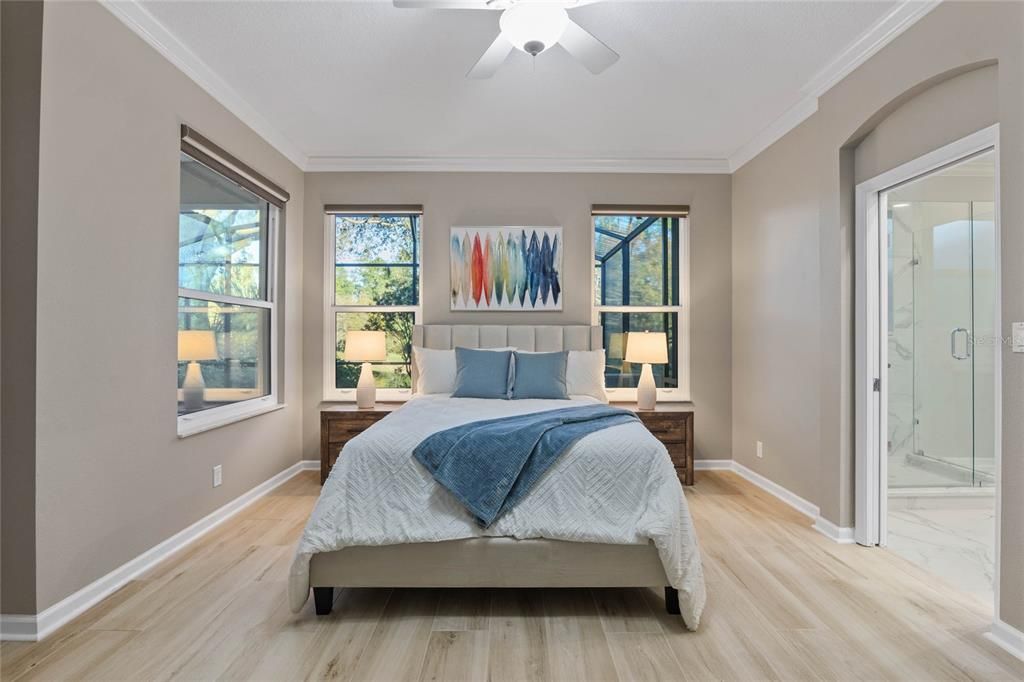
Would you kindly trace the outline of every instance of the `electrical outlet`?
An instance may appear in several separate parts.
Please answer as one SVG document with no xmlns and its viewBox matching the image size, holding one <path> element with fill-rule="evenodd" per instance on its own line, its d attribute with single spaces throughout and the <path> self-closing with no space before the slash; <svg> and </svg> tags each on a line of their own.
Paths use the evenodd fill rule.
<svg viewBox="0 0 1024 682">
<path fill-rule="evenodd" d="M 213 487 L 219 487 L 222 483 L 222 465 L 217 465 L 213 467 Z"/>
<path fill-rule="evenodd" d="M 1011 349 L 1013 353 L 1024 353 L 1024 323 L 1018 322 L 1012 323 L 1012 333 L 1011 340 L 1012 344 Z"/>
<path fill-rule="evenodd" d="M 756 441 L 756 456 L 759 458 L 763 458 L 763 445 L 762 441 Z"/>
</svg>

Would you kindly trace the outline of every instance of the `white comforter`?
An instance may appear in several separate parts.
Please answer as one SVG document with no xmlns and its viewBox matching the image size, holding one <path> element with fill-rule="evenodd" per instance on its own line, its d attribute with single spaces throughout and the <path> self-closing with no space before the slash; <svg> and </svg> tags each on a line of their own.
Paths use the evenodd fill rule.
<svg viewBox="0 0 1024 682">
<path fill-rule="evenodd" d="M 592 433 L 579 440 L 549 469 L 529 494 L 488 529 L 479 528 L 465 509 L 410 455 L 417 444 L 432 433 L 468 422 L 597 402 L 588 397 L 570 401 L 454 399 L 446 396 L 418 396 L 349 442 L 326 482 L 296 550 L 288 584 L 291 609 L 299 611 L 309 596 L 309 563 L 312 555 L 351 546 L 433 542 L 485 536 L 500 536 L 614 544 L 655 544 L 671 586 L 678 590 L 682 616 L 688 628 L 696 629 L 705 601 L 705 589 L 695 529 L 666 448 L 639 423 L 623 424 Z"/>
</svg>

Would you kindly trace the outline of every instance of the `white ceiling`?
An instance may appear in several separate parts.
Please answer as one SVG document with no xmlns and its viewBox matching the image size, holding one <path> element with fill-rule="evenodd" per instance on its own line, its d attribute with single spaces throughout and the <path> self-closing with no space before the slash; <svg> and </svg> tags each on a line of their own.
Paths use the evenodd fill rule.
<svg viewBox="0 0 1024 682">
<path fill-rule="evenodd" d="M 517 51 L 490 80 L 465 79 L 466 72 L 497 34 L 498 12 L 395 9 L 388 0 L 357 2 L 177 2 L 146 0 L 132 7 L 107 5 L 129 25 L 162 36 L 160 48 L 178 64 L 302 166 L 309 169 L 432 167 L 505 163 L 511 169 L 524 159 L 581 166 L 726 171 L 813 111 L 818 94 L 924 12 L 897 2 L 603 2 L 569 11 L 574 20 L 619 52 L 621 60 L 604 73 L 594 77 L 558 46 L 535 60 Z"/>
</svg>

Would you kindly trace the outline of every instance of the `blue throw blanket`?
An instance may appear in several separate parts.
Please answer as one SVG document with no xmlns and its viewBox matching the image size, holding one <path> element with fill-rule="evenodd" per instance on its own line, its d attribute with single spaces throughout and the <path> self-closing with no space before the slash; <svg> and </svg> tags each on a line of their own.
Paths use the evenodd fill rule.
<svg viewBox="0 0 1024 682">
<path fill-rule="evenodd" d="M 600 405 L 567 408 L 469 423 L 435 433 L 425 439 L 414 449 L 413 456 L 419 462 L 476 517 L 478 523 L 486 528 L 522 499 L 550 466 L 576 441 L 587 434 L 613 426 L 637 420 L 636 415 L 627 410 Z"/>
</svg>

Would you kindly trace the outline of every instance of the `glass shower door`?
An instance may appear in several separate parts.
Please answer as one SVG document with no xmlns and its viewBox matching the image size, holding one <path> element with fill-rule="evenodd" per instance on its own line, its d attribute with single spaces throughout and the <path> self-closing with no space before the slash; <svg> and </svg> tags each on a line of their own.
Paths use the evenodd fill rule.
<svg viewBox="0 0 1024 682">
<path fill-rule="evenodd" d="M 974 355 L 972 346 L 973 314 L 973 237 L 970 202 L 912 202 L 909 206 L 915 223 L 913 297 L 914 319 L 913 375 L 914 379 L 914 448 L 908 462 L 921 469 L 917 486 L 973 485 L 974 433 Z"/>
</svg>

